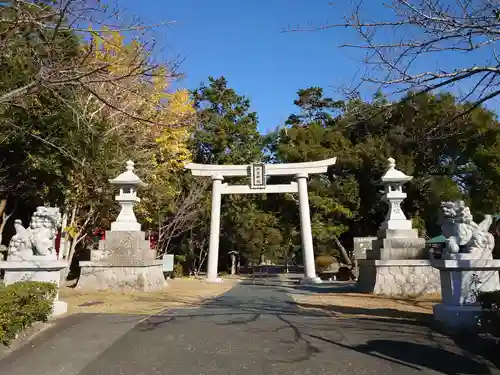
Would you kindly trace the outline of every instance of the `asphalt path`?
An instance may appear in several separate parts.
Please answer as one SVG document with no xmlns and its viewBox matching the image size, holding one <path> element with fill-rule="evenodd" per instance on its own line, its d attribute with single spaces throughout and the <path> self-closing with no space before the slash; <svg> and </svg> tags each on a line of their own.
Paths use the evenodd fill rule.
<svg viewBox="0 0 500 375">
<path fill-rule="evenodd" d="M 333 317 L 325 313 L 305 311 L 294 304 L 288 293 L 295 286 L 278 283 L 260 284 L 238 285 L 225 294 L 198 308 L 170 310 L 156 316 L 140 316 L 100 314 L 76 314 L 58 320 L 54 327 L 42 332 L 29 343 L 0 361 L 0 375 L 140 375 L 265 374 L 316 374 L 378 374 L 382 375 L 443 374 L 500 374 L 496 367 L 480 356 L 480 349 L 475 345 L 468 345 L 467 351 L 462 344 L 423 325 L 373 317 L 369 319 Z"/>
</svg>

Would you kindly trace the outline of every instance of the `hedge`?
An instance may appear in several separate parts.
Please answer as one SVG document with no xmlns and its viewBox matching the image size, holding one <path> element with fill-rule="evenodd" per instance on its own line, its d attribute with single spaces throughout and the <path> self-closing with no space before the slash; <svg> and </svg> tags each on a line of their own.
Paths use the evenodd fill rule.
<svg viewBox="0 0 500 375">
<path fill-rule="evenodd" d="M 52 313 L 53 302 L 57 294 L 57 288 L 55 284 L 51 283 L 27 281 L 13 284 L 6 286 L 0 285 L 0 344 L 8 346 L 12 340 L 16 338 L 18 334 L 36 322 L 46 322 Z"/>
<path fill-rule="evenodd" d="M 325 270 L 334 263 L 336 263 L 336 258 L 332 256 L 328 255 L 323 255 L 316 257 L 315 261 L 316 265 L 316 269 L 317 268 L 319 272 L 323 272 Z"/>
</svg>

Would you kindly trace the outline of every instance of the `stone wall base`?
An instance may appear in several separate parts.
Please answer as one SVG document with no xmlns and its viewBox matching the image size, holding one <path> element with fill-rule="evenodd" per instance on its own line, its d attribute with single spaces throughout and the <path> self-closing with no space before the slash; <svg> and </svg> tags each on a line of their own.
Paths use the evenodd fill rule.
<svg viewBox="0 0 500 375">
<path fill-rule="evenodd" d="M 372 293 L 377 295 L 398 296 L 410 296 L 428 294 L 440 293 L 440 281 L 439 270 L 432 267 L 429 260 L 359 260 L 359 276 L 356 287 L 359 292 L 364 293 Z"/>
<path fill-rule="evenodd" d="M 134 291 L 151 292 L 163 290 L 167 284 L 163 273 L 162 264 L 162 260 L 158 261 L 153 261 L 148 264 L 132 265 L 116 265 L 98 262 L 80 262 L 81 272 L 76 288 L 88 290 L 110 290 L 122 292 L 125 291 Z"/>
</svg>

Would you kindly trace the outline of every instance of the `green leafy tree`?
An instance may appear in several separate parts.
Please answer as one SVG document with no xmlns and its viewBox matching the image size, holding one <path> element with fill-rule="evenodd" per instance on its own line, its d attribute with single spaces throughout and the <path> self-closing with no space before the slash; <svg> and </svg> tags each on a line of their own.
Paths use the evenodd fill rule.
<svg viewBox="0 0 500 375">
<path fill-rule="evenodd" d="M 250 111 L 250 102 L 248 98 L 239 95 L 232 89 L 227 87 L 227 80 L 223 77 L 217 78 L 209 77 L 209 84 L 200 87 L 192 93 L 194 105 L 198 112 L 199 126 L 193 137 L 194 148 L 193 161 L 208 164 L 241 164 L 260 161 L 262 157 L 262 138 L 257 129 L 257 114 Z"/>
<path fill-rule="evenodd" d="M 408 197 L 404 204 L 404 210 L 423 234 L 432 236 L 440 233 L 437 218 L 440 202 L 444 200 L 466 199 L 476 214 L 498 212 L 498 166 L 499 128 L 494 114 L 480 107 L 467 112 L 467 104 L 458 104 L 452 95 L 446 94 L 409 96 L 399 102 L 391 103 L 378 92 L 370 102 L 365 102 L 356 97 L 342 103 L 322 98 L 322 92 L 317 87 L 298 91 L 299 98 L 294 102 L 301 106 L 300 114 L 291 116 L 287 127 L 273 134 L 268 146 L 276 162 L 295 162 L 316 160 L 337 156 L 337 164 L 324 176 L 311 177 L 309 192 L 315 247 L 320 254 L 331 254 L 335 245 L 333 239 L 340 238 L 342 243 L 349 245 L 352 237 L 375 235 L 385 216 L 388 207 L 382 200 L 383 195 L 380 178 L 387 168 L 387 157 L 395 157 L 398 168 L 415 177 L 406 186 Z M 443 138 L 441 118 L 456 113 L 456 119 L 447 125 L 446 134 Z M 291 212 L 293 200 L 281 200 L 277 197 L 276 207 L 282 206 Z M 298 218 L 288 218 L 298 229 Z"/>
<path fill-rule="evenodd" d="M 300 107 L 301 114 L 290 116 L 288 122 L 289 126 L 277 133 L 272 147 L 276 153 L 276 161 L 282 163 L 315 161 L 337 156 L 351 147 L 351 142 L 331 126 L 337 122 L 337 115 L 333 114 L 343 107 L 343 103 L 335 101 L 329 98 L 323 98 L 322 88 L 311 88 L 298 91 L 299 98 L 294 103 Z M 345 221 L 353 215 L 352 208 L 356 208 L 357 203 L 356 198 L 356 184 L 348 181 L 336 181 L 333 167 L 324 175 L 311 176 L 309 184 L 309 195 L 312 227 L 315 249 L 322 254 L 339 254 L 334 240 L 348 229 Z M 296 197 L 286 196 L 285 200 L 278 198 L 275 203 L 277 212 L 280 207 L 286 207 L 286 212 L 298 212 L 298 203 Z M 300 224 L 299 218 L 297 214 L 292 219 L 297 232 Z"/>
</svg>

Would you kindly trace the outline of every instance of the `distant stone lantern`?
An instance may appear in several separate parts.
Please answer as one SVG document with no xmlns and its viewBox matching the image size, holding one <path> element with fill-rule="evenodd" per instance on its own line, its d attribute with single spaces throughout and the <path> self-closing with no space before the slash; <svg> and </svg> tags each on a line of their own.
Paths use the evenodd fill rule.
<svg viewBox="0 0 500 375">
<path fill-rule="evenodd" d="M 142 226 L 138 223 L 133 210 L 134 205 L 140 202 L 140 198 L 137 197 L 137 190 L 139 186 L 146 186 L 134 172 L 134 162 L 130 160 L 126 162 L 126 171 L 122 173 L 116 178 L 109 180 L 110 183 L 119 187 L 119 195 L 115 196 L 115 200 L 121 205 L 121 210 L 115 222 L 111 223 L 111 231 L 140 231 Z"/>
<path fill-rule="evenodd" d="M 227 253 L 230 255 L 231 261 L 231 275 L 235 275 L 238 267 L 237 262 L 237 257 L 239 256 L 239 252 L 237 251 L 232 250 Z M 239 264 L 239 259 L 238 262 Z"/>
<path fill-rule="evenodd" d="M 385 186 L 385 195 L 384 199 L 389 205 L 389 209 L 384 222 L 382 223 L 381 230 L 412 230 L 412 225 L 411 221 L 407 219 L 400 205 L 407 196 L 407 194 L 403 192 L 402 186 L 407 182 L 412 180 L 413 176 L 408 176 L 401 171 L 397 170 L 395 160 L 392 158 L 388 158 L 388 169 L 382 178 L 382 182 Z"/>
</svg>

